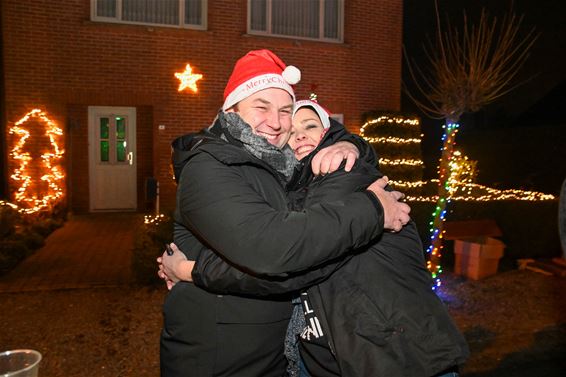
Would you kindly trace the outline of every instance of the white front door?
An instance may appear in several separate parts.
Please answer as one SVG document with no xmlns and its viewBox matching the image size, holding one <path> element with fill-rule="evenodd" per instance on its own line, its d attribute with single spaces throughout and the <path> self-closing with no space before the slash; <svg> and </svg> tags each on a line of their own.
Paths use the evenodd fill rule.
<svg viewBox="0 0 566 377">
<path fill-rule="evenodd" d="M 136 161 L 136 109 L 127 107 L 102 107 L 92 106 L 88 108 L 89 122 L 89 177 L 90 211 L 110 211 L 135 210 L 137 206 Z"/>
</svg>

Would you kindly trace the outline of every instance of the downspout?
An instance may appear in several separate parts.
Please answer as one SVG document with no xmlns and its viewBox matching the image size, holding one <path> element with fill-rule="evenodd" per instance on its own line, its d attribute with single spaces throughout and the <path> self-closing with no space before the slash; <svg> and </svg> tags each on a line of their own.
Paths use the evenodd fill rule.
<svg viewBox="0 0 566 377">
<path fill-rule="evenodd" d="M 5 74 L 4 70 L 3 39 L 3 2 L 0 0 L 0 136 L 0 156 L 2 156 L 0 160 L 0 199 L 4 199 L 9 200 L 8 187 L 8 167 L 6 139 L 7 137 L 6 130 L 5 95 Z"/>
</svg>

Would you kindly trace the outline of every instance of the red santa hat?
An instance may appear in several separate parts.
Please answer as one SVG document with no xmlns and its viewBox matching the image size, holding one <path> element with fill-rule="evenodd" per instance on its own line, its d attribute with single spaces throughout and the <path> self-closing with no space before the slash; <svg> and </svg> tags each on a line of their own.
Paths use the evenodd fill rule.
<svg viewBox="0 0 566 377">
<path fill-rule="evenodd" d="M 309 107 L 316 112 L 325 130 L 330 127 L 330 112 L 315 101 L 311 100 L 301 100 L 296 102 L 293 112 L 293 116 L 295 116 L 296 112 L 302 108 Z"/>
<path fill-rule="evenodd" d="M 264 49 L 251 51 L 237 61 L 224 91 L 224 104 L 222 109 L 226 110 L 233 106 L 242 100 L 261 90 L 269 88 L 279 88 L 288 92 L 295 101 L 294 92 L 292 86 L 300 81 L 301 75 L 299 69 L 293 66 L 286 66 L 284 62 L 271 51 Z"/>
</svg>

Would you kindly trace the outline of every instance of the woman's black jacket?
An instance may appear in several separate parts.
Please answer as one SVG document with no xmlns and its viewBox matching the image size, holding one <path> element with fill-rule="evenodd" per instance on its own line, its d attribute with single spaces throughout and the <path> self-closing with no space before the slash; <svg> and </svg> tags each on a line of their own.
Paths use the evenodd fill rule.
<svg viewBox="0 0 566 377">
<path fill-rule="evenodd" d="M 298 274 L 299 266 L 293 266 L 277 276 L 268 277 L 254 270 L 255 277 L 231 267 L 209 250 L 201 251 L 192 275 L 195 283 L 221 293 L 264 295 L 302 290 L 307 288 L 310 302 L 329 338 L 331 347 L 337 359 L 343 376 L 431 376 L 449 367 L 461 364 L 467 357 L 469 352 L 465 340 L 451 319 L 444 305 L 433 291 L 431 275 L 426 268 L 421 241 L 414 223 L 410 223 L 397 233 L 385 233 L 368 247 L 358 249 L 344 258 L 334 260 Z M 305 210 L 324 202 L 336 200 L 350 193 L 362 190 L 381 175 L 374 164 L 359 160 L 350 174 L 341 170 L 323 177 L 313 177 L 307 160 L 304 168 L 294 177 L 295 190 L 288 194 L 293 207 L 304 205 Z M 341 126 L 333 122 L 329 133 L 319 147 L 326 146 Z M 316 251 L 314 247 L 302 250 L 307 254 Z"/>
</svg>

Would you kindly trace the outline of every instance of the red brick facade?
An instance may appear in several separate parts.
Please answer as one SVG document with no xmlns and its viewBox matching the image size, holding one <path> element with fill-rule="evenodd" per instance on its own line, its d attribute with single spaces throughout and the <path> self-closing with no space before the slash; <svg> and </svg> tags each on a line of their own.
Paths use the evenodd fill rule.
<svg viewBox="0 0 566 377">
<path fill-rule="evenodd" d="M 363 112 L 371 110 L 400 110 L 400 92 L 402 21 L 402 0 L 346 0 L 344 12 L 344 44 L 328 43 L 273 37 L 260 37 L 246 34 L 247 0 L 216 0 L 208 2 L 207 31 L 90 22 L 90 0 L 3 0 L 2 13 L 4 60 L 6 129 L 32 108 L 42 108 L 64 130 L 66 139 L 67 198 L 71 209 L 76 212 L 89 211 L 87 133 L 88 125 L 87 106 L 110 106 L 135 107 L 137 114 L 137 156 L 138 210 L 145 210 L 144 179 L 154 175 L 161 183 L 161 206 L 167 209 L 173 208 L 175 187 L 169 171 L 170 143 L 176 136 L 200 129 L 211 122 L 222 103 L 222 92 L 235 60 L 249 50 L 269 47 L 288 64 L 296 65 L 302 72 L 302 81 L 296 88 L 298 98 L 306 97 L 314 84 L 320 102 L 336 113 L 343 113 L 345 123 L 351 131 L 358 132 Z M 178 82 L 173 73 L 181 71 L 188 62 L 203 76 L 197 94 L 177 91 Z M 8 152 L 12 143 L 11 136 L 6 134 Z M 8 175 L 14 167 L 9 158 Z"/>
</svg>

